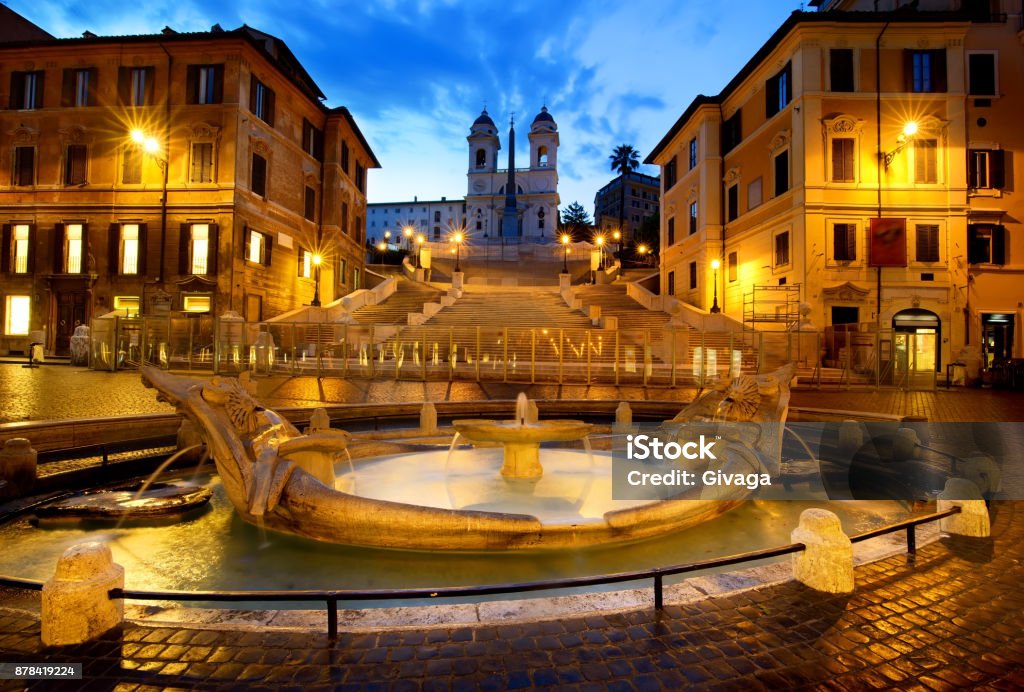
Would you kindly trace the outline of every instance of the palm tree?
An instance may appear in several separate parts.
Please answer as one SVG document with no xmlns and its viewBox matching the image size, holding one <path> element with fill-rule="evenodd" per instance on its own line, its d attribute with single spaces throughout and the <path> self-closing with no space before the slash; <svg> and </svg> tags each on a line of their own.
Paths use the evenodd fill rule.
<svg viewBox="0 0 1024 692">
<path fill-rule="evenodd" d="M 619 172 L 620 182 L 620 199 L 619 230 L 625 235 L 623 231 L 625 211 L 625 200 L 626 196 L 625 183 L 625 174 L 638 168 L 639 164 L 639 153 L 632 145 L 623 144 L 616 147 L 610 157 L 611 170 Z"/>
</svg>

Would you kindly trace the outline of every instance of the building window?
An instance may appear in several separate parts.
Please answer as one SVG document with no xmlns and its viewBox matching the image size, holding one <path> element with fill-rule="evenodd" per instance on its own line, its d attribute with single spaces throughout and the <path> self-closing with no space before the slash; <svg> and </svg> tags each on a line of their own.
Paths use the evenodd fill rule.
<svg viewBox="0 0 1024 692">
<path fill-rule="evenodd" d="M 347 261 L 344 257 L 339 260 L 338 278 L 340 284 L 345 285 L 347 282 Z"/>
<path fill-rule="evenodd" d="M 275 104 L 275 92 L 259 80 L 253 75 L 250 84 L 250 111 L 270 126 L 274 126 Z"/>
<path fill-rule="evenodd" d="M 970 52 L 968 56 L 968 94 L 978 96 L 997 96 L 996 64 L 996 54 L 992 52 Z"/>
<path fill-rule="evenodd" d="M 937 140 L 933 139 L 919 139 L 914 141 L 914 161 L 915 175 L 914 179 L 915 183 L 937 183 Z"/>
<path fill-rule="evenodd" d="M 549 157 L 548 148 L 545 146 L 539 146 L 537 153 L 537 163 L 538 167 L 547 167 L 549 164 Z"/>
<path fill-rule="evenodd" d="M 28 224 L 4 225 L 3 230 L 2 264 L 0 271 L 16 274 L 26 274 L 30 272 L 32 267 L 31 256 L 31 247 L 32 227 Z"/>
<path fill-rule="evenodd" d="M 140 258 L 141 240 L 140 225 L 132 223 L 120 225 L 120 259 L 118 266 L 121 274 L 130 275 L 140 274 Z"/>
<path fill-rule="evenodd" d="M 790 235 L 788 231 L 775 235 L 774 243 L 774 266 L 778 267 L 787 266 L 790 262 L 790 245 L 789 241 Z"/>
<path fill-rule="evenodd" d="M 303 150 L 319 162 L 323 160 L 323 132 L 307 120 L 303 120 Z"/>
<path fill-rule="evenodd" d="M 762 177 L 759 177 L 750 182 L 747 187 L 747 209 L 749 210 L 758 207 L 762 202 L 762 192 L 763 190 Z"/>
<path fill-rule="evenodd" d="M 253 153 L 252 158 L 251 189 L 254 194 L 262 197 L 266 197 L 267 168 L 267 162 L 265 158 L 258 154 Z"/>
<path fill-rule="evenodd" d="M 968 175 L 969 187 L 976 189 L 1002 189 L 1005 184 L 1005 158 L 1003 150 L 975 150 L 968 150 Z"/>
<path fill-rule="evenodd" d="M 188 103 L 201 105 L 218 104 L 222 102 L 223 94 L 223 65 L 188 65 L 186 87 Z"/>
<path fill-rule="evenodd" d="M 35 147 L 29 146 L 16 146 L 14 153 L 14 169 L 13 178 L 15 186 L 31 186 L 35 184 Z"/>
<path fill-rule="evenodd" d="M 674 271 L 670 271 L 667 276 L 667 292 L 669 296 L 675 295 L 675 280 Z"/>
<path fill-rule="evenodd" d="M 834 92 L 855 92 L 853 50 L 845 48 L 839 49 L 829 49 L 830 90 Z"/>
<path fill-rule="evenodd" d="M 475 156 L 475 165 L 478 169 L 486 167 L 486 152 L 482 147 L 476 151 Z"/>
<path fill-rule="evenodd" d="M 313 260 L 313 253 L 306 249 L 300 247 L 298 250 L 298 259 L 297 263 L 298 275 L 299 277 L 309 279 L 313 277 L 313 269 L 314 265 Z"/>
<path fill-rule="evenodd" d="M 934 93 L 947 91 L 946 76 L 946 52 L 943 48 L 936 50 L 905 50 L 905 76 L 907 84 L 907 91 L 918 93 Z"/>
<path fill-rule="evenodd" d="M 118 77 L 118 84 L 119 98 L 122 105 L 140 107 L 153 104 L 154 67 L 120 67 Z"/>
<path fill-rule="evenodd" d="M 179 273 L 183 275 L 215 275 L 217 270 L 218 225 L 210 223 L 183 224 L 181 229 L 179 251 Z"/>
<path fill-rule="evenodd" d="M 722 146 L 723 154 L 727 153 L 737 146 L 742 140 L 742 128 L 741 109 L 738 109 L 735 114 L 724 122 L 722 128 Z"/>
<path fill-rule="evenodd" d="M 211 311 L 212 303 L 212 299 L 210 295 L 202 294 L 197 295 L 183 295 L 183 311 L 193 313 L 207 313 Z"/>
<path fill-rule="evenodd" d="M 342 202 L 341 209 L 341 231 L 346 235 L 350 234 L 349 221 L 348 222 L 349 212 L 349 206 L 347 202 Z"/>
<path fill-rule="evenodd" d="M 728 264 L 728 280 L 731 282 L 736 282 L 738 275 L 738 252 L 732 252 L 728 254 L 727 262 Z"/>
<path fill-rule="evenodd" d="M 304 218 L 311 221 L 315 221 L 316 217 L 316 193 L 315 189 L 309 186 L 305 186 L 304 203 Z"/>
<path fill-rule="evenodd" d="M 690 203 L 689 208 L 689 234 L 692 235 L 697 232 L 698 222 L 698 209 L 697 202 L 695 201 Z"/>
<path fill-rule="evenodd" d="M 984 224 L 969 224 L 968 229 L 968 263 L 973 264 L 988 264 L 1005 265 L 1006 231 L 1004 225 Z"/>
<path fill-rule="evenodd" d="M 63 257 L 64 259 L 62 268 L 64 273 L 73 274 L 81 273 L 83 269 L 84 245 L 84 230 L 82 224 L 66 224 L 65 228 L 63 248 Z"/>
<path fill-rule="evenodd" d="M 213 161 L 214 163 L 213 151 L 214 146 L 212 142 L 194 142 L 191 146 L 190 182 L 195 183 L 210 183 L 214 181 L 213 168 Z"/>
<path fill-rule="evenodd" d="M 30 315 L 30 306 L 31 308 L 30 296 L 26 295 L 8 295 L 5 299 L 5 325 L 4 334 L 11 336 L 28 335 L 29 331 Z"/>
<path fill-rule="evenodd" d="M 352 290 L 354 291 L 359 290 L 360 286 L 360 270 L 357 268 L 352 268 Z"/>
<path fill-rule="evenodd" d="M 664 167 L 664 188 L 666 191 L 675 185 L 677 178 L 677 160 L 674 155 L 671 160 L 666 163 Z"/>
<path fill-rule="evenodd" d="M 71 144 L 66 147 L 64 178 L 64 185 L 80 185 L 86 183 L 87 145 L 79 144 Z"/>
<path fill-rule="evenodd" d="M 785 108 L 792 99 L 791 72 L 791 63 L 787 62 L 786 66 L 778 73 L 766 81 L 766 117 L 770 118 Z"/>
<path fill-rule="evenodd" d="M 357 215 L 354 220 L 354 226 L 355 236 L 358 242 L 362 242 L 365 238 L 365 228 L 362 217 Z"/>
<path fill-rule="evenodd" d="M 738 184 L 734 183 L 727 188 L 727 216 L 726 221 L 730 222 L 738 218 Z"/>
<path fill-rule="evenodd" d="M 832 182 L 854 182 L 855 178 L 854 163 L 854 152 L 855 138 L 836 137 L 832 139 L 831 153 L 832 157 Z"/>
<path fill-rule="evenodd" d="M 788 150 L 784 150 L 774 157 L 774 196 L 778 197 L 788 191 L 790 186 L 789 181 L 789 171 Z"/>
<path fill-rule="evenodd" d="M 122 174 L 122 184 L 140 184 L 142 181 L 142 152 L 136 146 L 130 146 L 123 149 Z"/>
<path fill-rule="evenodd" d="M 349 148 L 346 142 L 342 142 L 341 149 L 341 168 L 348 176 L 349 172 Z"/>
<path fill-rule="evenodd" d="M 13 72 L 11 76 L 10 109 L 15 110 L 31 110 L 43 108 L 44 76 L 44 71 L 29 71 L 27 72 Z"/>
<path fill-rule="evenodd" d="M 689 170 L 691 170 L 697 166 L 697 138 L 695 137 L 690 139 L 688 146 L 688 160 Z"/>
<path fill-rule="evenodd" d="M 95 68 L 83 68 L 81 69 L 65 69 L 63 75 L 63 88 L 61 105 L 65 107 L 83 107 L 97 105 L 95 96 L 96 88 L 97 72 Z"/>
<path fill-rule="evenodd" d="M 667 221 L 667 245 L 671 246 L 675 244 L 675 222 L 674 217 L 670 217 Z"/>
<path fill-rule="evenodd" d="M 697 288 L 697 264 L 695 261 L 689 263 L 689 288 L 692 290 Z"/>
<path fill-rule="evenodd" d="M 245 253 L 245 261 L 270 267 L 271 263 L 272 240 L 269 235 L 249 228 L 246 234 Z"/>
<path fill-rule="evenodd" d="M 939 225 L 916 225 L 916 260 L 919 262 L 935 262 L 939 261 Z"/>
<path fill-rule="evenodd" d="M 357 189 L 361 192 L 365 194 L 366 184 L 366 170 L 361 163 L 357 162 L 355 167 L 356 169 L 356 179 L 355 181 Z"/>
<path fill-rule="evenodd" d="M 138 316 L 140 309 L 140 301 L 139 296 L 115 296 L 113 300 L 113 306 L 115 310 L 123 310 L 126 312 L 126 316 L 131 316 L 133 313 Z"/>
<path fill-rule="evenodd" d="M 851 223 L 838 223 L 833 225 L 833 251 L 834 259 L 838 261 L 851 261 L 856 260 L 856 225 Z"/>
</svg>

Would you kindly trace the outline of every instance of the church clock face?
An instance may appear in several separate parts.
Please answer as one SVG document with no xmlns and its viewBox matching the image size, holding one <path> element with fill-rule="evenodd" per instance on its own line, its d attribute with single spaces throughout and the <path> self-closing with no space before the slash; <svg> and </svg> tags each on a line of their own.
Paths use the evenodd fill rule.
<svg viewBox="0 0 1024 692">
<path fill-rule="evenodd" d="M 478 180 L 473 183 L 473 188 L 475 192 L 483 192 L 485 185 L 482 180 Z"/>
</svg>

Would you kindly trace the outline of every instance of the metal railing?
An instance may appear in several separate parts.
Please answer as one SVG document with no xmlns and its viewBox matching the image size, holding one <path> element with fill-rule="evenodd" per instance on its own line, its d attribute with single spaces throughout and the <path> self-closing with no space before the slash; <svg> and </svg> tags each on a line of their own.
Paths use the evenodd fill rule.
<svg viewBox="0 0 1024 692">
<path fill-rule="evenodd" d="M 685 564 L 603 575 L 479 586 L 404 589 L 264 591 L 156 591 L 116 588 L 108 592 L 111 599 L 189 602 L 324 602 L 327 615 L 329 639 L 336 639 L 338 634 L 337 611 L 339 602 L 427 599 L 480 596 L 564 589 L 629 582 L 647 579 L 652 580 L 654 606 L 658 611 L 664 608 L 664 577 L 739 564 L 801 552 L 806 547 L 801 542 Z M 850 540 L 855 543 L 902 530 L 906 531 L 907 554 L 916 555 L 916 527 L 960 513 L 959 506 L 945 511 L 912 518 L 852 536 Z M 0 576 L 0 587 L 41 591 L 44 582 Z"/>
</svg>

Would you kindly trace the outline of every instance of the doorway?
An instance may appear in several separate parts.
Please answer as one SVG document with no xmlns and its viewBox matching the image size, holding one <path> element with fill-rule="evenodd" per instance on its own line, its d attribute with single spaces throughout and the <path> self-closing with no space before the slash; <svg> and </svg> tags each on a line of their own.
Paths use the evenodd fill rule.
<svg viewBox="0 0 1024 692">
<path fill-rule="evenodd" d="M 982 350 L 984 367 L 989 370 L 996 364 L 1011 360 L 1013 353 L 1013 345 L 1015 322 L 1015 313 L 984 313 L 981 318 L 982 328 Z"/>
<path fill-rule="evenodd" d="M 56 323 L 54 327 L 55 340 L 54 347 L 55 355 L 65 356 L 70 354 L 70 339 L 76 327 L 86 323 L 87 315 L 88 295 L 86 291 L 66 291 L 57 293 L 56 301 L 57 305 Z"/>
<path fill-rule="evenodd" d="M 832 306 L 831 311 L 831 322 L 833 325 L 848 324 L 857 324 L 859 321 L 859 308 L 847 306 Z"/>
</svg>

